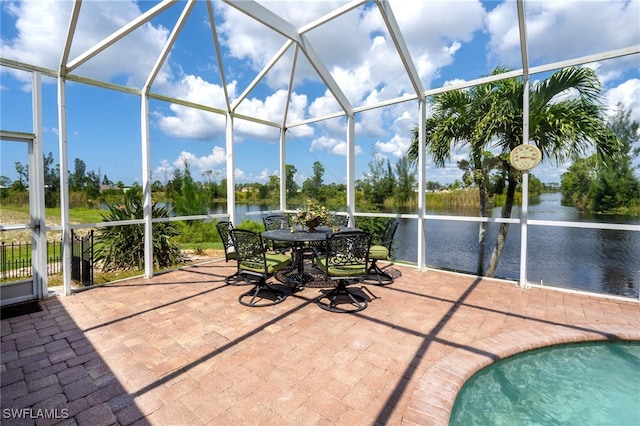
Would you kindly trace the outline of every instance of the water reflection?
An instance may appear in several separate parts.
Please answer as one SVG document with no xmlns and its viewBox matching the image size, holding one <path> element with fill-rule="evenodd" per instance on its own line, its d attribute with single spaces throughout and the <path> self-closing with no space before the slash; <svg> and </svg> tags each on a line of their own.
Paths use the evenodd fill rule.
<svg viewBox="0 0 640 426">
<path fill-rule="evenodd" d="M 528 259 L 527 276 L 529 281 L 548 285 L 634 297 L 638 297 L 638 284 L 640 272 L 640 232 L 542 226 L 532 226 L 528 228 Z M 432 267 L 474 273 L 477 269 L 478 224 L 469 222 L 426 220 L 426 264 Z M 580 214 L 574 209 L 560 205 L 560 194 L 543 194 L 538 204 L 529 207 L 530 219 L 565 221 L 579 221 L 640 224 L 640 220 L 636 218 L 609 216 L 604 217 Z M 520 226 L 512 225 L 509 231 L 496 276 L 515 280 L 519 279 L 520 252 Z M 417 225 L 414 220 L 402 219 L 397 234 L 397 258 L 413 262 L 417 261 L 416 246 Z M 491 255 L 500 225 L 491 222 L 487 228 L 486 264 Z M 514 209 L 513 217 L 519 217 L 519 209 Z M 494 210 L 493 216 L 500 215 Z"/>
</svg>

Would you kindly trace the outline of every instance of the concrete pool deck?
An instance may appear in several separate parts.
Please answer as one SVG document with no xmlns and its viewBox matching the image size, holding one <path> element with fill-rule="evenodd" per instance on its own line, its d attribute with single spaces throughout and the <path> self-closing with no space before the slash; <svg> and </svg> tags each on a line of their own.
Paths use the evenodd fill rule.
<svg viewBox="0 0 640 426">
<path fill-rule="evenodd" d="M 446 425 L 458 390 L 470 376 L 485 365 L 518 352 L 555 343 L 608 339 L 640 340 L 640 304 L 635 301 L 540 288 L 520 289 L 511 282 L 431 270 L 421 273 L 410 267 L 392 266 L 402 274 L 393 284 L 385 287 L 366 284 L 362 291 L 372 299 L 367 309 L 356 314 L 335 314 L 324 311 L 313 303 L 322 290 L 310 287 L 292 294 L 281 304 L 263 308 L 248 308 L 237 303 L 237 296 L 247 288 L 224 285 L 224 277 L 234 272 L 235 266 L 221 261 L 195 265 L 146 279 L 138 278 L 89 289 L 67 297 L 53 297 L 41 302 L 43 311 L 2 321 L 1 400 L 3 411 L 2 424 L 47 424 L 110 425 L 114 424 L 159 425 L 301 425 L 320 424 L 353 425 Z M 30 419 L 45 410 L 58 419 Z"/>
</svg>

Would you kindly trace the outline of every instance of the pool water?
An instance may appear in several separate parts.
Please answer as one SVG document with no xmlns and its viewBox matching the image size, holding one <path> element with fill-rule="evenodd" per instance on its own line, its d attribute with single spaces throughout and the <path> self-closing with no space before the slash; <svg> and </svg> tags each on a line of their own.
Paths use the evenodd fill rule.
<svg viewBox="0 0 640 426">
<path fill-rule="evenodd" d="M 592 342 L 588 343 L 559 345 L 527 352 L 499 361 L 481 370 L 465 383 L 458 395 L 452 411 L 450 425 L 510 425 L 613 425 L 617 426 L 640 425 L 640 342 Z"/>
</svg>

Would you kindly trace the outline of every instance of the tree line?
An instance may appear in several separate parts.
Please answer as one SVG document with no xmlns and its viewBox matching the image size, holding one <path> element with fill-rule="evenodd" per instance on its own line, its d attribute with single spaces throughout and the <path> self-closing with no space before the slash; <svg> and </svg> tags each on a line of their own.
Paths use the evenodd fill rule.
<svg viewBox="0 0 640 426">
<path fill-rule="evenodd" d="M 615 162 L 600 163 L 595 153 L 587 157 L 577 159 L 562 176 L 561 187 L 563 204 L 575 207 L 583 211 L 607 214 L 640 215 L 640 183 L 634 172 L 639 166 L 633 166 L 634 160 L 640 158 L 640 135 L 638 122 L 631 120 L 629 111 L 619 104 L 614 115 L 609 120 L 609 126 L 613 133 L 617 135 L 621 143 L 619 154 Z"/>
</svg>

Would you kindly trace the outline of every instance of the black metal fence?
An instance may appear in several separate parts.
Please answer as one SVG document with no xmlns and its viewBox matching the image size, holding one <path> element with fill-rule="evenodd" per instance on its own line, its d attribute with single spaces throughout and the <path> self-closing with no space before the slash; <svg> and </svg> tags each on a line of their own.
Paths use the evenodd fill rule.
<svg viewBox="0 0 640 426">
<path fill-rule="evenodd" d="M 71 230 L 71 258 L 72 262 L 71 275 L 71 279 L 79 282 L 86 286 L 93 285 L 93 230 L 83 237 L 75 234 L 73 230 Z"/>
<path fill-rule="evenodd" d="M 32 244 L 28 242 L 0 242 L 0 281 L 10 281 L 27 279 L 32 276 Z M 84 237 L 75 236 L 72 230 L 72 244 L 71 248 L 72 262 L 72 279 L 80 282 L 84 285 L 93 285 L 93 230 Z M 62 272 L 62 256 L 63 248 L 62 241 L 47 241 L 47 272 L 49 276 L 58 274 Z"/>
</svg>

